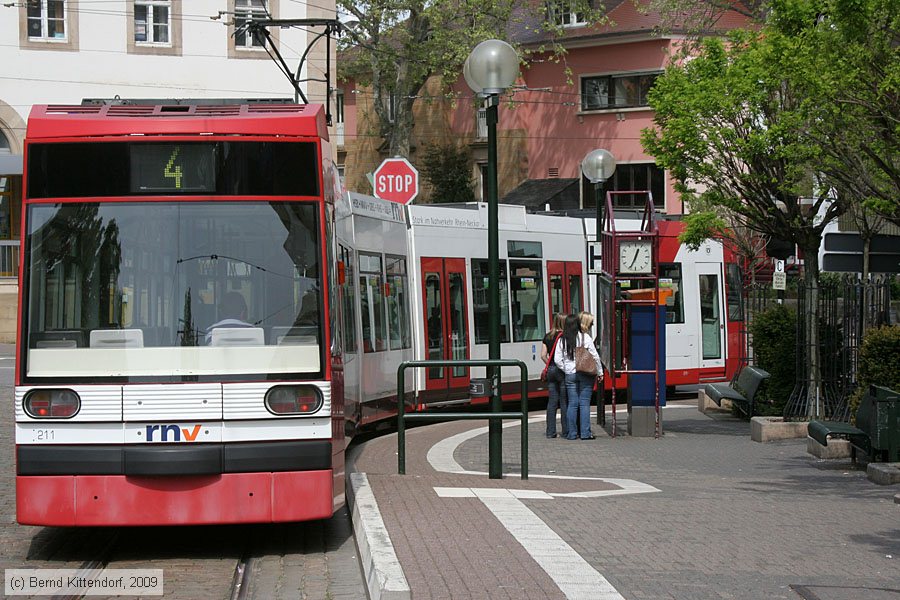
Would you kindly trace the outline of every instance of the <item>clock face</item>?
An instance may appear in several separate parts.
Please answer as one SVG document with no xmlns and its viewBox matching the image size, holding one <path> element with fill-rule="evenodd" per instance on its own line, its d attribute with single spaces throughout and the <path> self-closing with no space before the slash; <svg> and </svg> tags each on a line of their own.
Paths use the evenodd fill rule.
<svg viewBox="0 0 900 600">
<path fill-rule="evenodd" d="M 647 240 L 622 240 L 619 245 L 619 273 L 648 274 L 652 273 L 652 248 L 651 241 Z"/>
</svg>

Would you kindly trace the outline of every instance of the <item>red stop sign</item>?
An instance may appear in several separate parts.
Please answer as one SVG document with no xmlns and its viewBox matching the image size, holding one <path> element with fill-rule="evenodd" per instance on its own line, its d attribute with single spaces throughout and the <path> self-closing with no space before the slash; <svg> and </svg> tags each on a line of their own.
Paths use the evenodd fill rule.
<svg viewBox="0 0 900 600">
<path fill-rule="evenodd" d="M 409 203 L 418 195 L 418 171 L 404 158 L 389 158 L 384 160 L 374 173 L 374 192 L 376 197 L 387 200 L 405 204 Z"/>
</svg>

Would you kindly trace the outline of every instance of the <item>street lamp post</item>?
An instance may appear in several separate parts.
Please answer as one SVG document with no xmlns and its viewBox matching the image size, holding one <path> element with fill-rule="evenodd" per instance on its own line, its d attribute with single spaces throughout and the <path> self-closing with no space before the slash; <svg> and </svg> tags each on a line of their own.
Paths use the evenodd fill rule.
<svg viewBox="0 0 900 600">
<path fill-rule="evenodd" d="M 604 149 L 596 149 L 586 155 L 581 164 L 582 172 L 594 186 L 596 209 L 596 226 L 595 239 L 598 244 L 601 240 L 601 231 L 603 219 L 603 190 L 605 182 L 614 174 L 616 167 L 616 161 L 612 154 Z M 599 291 L 600 287 L 600 275 L 596 274 L 595 288 L 597 299 L 597 313 L 596 323 L 601 323 L 600 312 L 603 308 L 600 303 Z M 605 418 L 600 399 L 604 391 L 601 387 L 598 391 L 597 412 L 597 423 L 602 424 Z M 611 257 L 605 257 L 601 260 L 612 260 Z M 599 324 L 596 338 L 599 339 Z M 615 318 L 615 314 L 608 317 Z"/>
<path fill-rule="evenodd" d="M 500 40 L 486 40 L 477 45 L 471 52 L 464 65 L 464 78 L 473 91 L 486 97 L 486 116 L 488 132 L 487 198 L 488 204 L 488 277 L 489 281 L 488 300 L 489 322 L 489 360 L 500 359 L 500 305 L 499 282 L 499 240 L 497 150 L 496 128 L 498 119 L 499 94 L 512 85 L 519 71 L 519 57 L 510 45 Z M 489 419 L 489 478 L 498 479 L 502 477 L 502 425 L 500 419 Z M 498 413 L 502 411 L 499 367 L 489 367 L 488 374 L 492 388 L 491 410 Z"/>
</svg>

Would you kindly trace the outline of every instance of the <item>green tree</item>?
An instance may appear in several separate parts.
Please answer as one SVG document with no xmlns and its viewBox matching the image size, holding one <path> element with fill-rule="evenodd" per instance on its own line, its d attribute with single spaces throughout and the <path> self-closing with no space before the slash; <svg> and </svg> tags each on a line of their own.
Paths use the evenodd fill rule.
<svg viewBox="0 0 900 600">
<path fill-rule="evenodd" d="M 805 92 L 809 114 L 807 136 L 823 150 L 817 169 L 839 192 L 849 196 L 849 202 L 860 203 L 896 224 L 900 224 L 900 2 L 896 0 L 776 0 L 771 27 L 781 35 L 798 39 L 799 62 L 809 67 L 789 74 Z"/>
<path fill-rule="evenodd" d="M 809 292 L 804 325 L 811 349 L 807 367 L 813 381 L 821 385 L 818 352 L 817 256 L 824 228 L 847 209 L 843 199 L 833 200 L 828 188 L 817 184 L 814 175 L 823 150 L 807 136 L 809 113 L 804 95 L 792 79 L 794 72 L 807 68 L 808 54 L 798 52 L 799 39 L 767 31 L 763 33 L 743 31 L 733 32 L 728 44 L 719 39 L 704 39 L 695 58 L 671 66 L 657 81 L 648 99 L 655 112 L 654 127 L 642 132 L 643 147 L 676 178 L 676 187 L 688 206 L 705 209 L 690 220 L 682 241 L 694 246 L 714 235 L 725 213 L 734 223 L 761 234 L 794 242 L 808 259 L 805 263 L 805 284 Z M 817 409 L 816 402 L 809 402 L 812 411 Z M 821 394 L 821 390 L 812 389 L 811 394 Z"/>
<path fill-rule="evenodd" d="M 421 0 L 337 0 L 338 10 L 349 15 L 357 22 L 342 39 L 342 47 L 346 50 L 338 67 L 340 78 L 350 78 L 372 88 L 374 109 L 377 114 L 379 133 L 385 140 L 384 149 L 388 156 L 410 156 L 410 136 L 414 124 L 413 103 L 429 76 L 440 75 L 450 84 L 460 78 L 462 65 L 472 49 L 481 41 L 492 38 L 506 39 L 509 26 L 517 23 L 520 29 L 547 32 L 551 40 L 548 46 L 556 53 L 563 53 L 562 45 L 554 42 L 555 34 L 564 31 L 557 7 L 564 6 L 567 11 L 577 11 L 587 23 L 602 22 L 603 9 L 587 0 L 572 0 L 525 3 L 514 0 L 456 0 L 436 2 Z"/>
<path fill-rule="evenodd" d="M 430 145 L 426 148 L 422 161 L 422 173 L 431 186 L 432 190 L 432 203 L 458 203 L 471 202 L 475 200 L 472 177 L 472 157 L 465 147 L 450 144 L 445 146 L 439 145 Z"/>
</svg>

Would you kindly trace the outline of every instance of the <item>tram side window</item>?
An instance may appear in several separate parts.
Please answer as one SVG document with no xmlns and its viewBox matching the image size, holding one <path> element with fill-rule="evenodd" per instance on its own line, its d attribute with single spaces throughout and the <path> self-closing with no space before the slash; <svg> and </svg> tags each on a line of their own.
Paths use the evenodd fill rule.
<svg viewBox="0 0 900 600">
<path fill-rule="evenodd" d="M 727 290 L 726 298 L 727 302 L 728 321 L 743 321 L 742 290 L 742 274 L 740 266 L 734 263 L 727 263 L 725 271 Z"/>
<path fill-rule="evenodd" d="M 513 329 L 515 342 L 542 340 L 545 331 L 545 319 L 544 298 L 542 274 L 542 266 L 540 261 L 514 261 L 510 260 L 511 275 L 510 280 L 510 289 L 512 297 Z"/>
<path fill-rule="evenodd" d="M 473 295 L 473 313 L 475 337 L 475 344 L 488 344 L 490 337 L 490 317 L 488 309 L 488 292 L 489 286 L 488 261 L 483 259 L 473 259 L 471 263 Z M 507 287 L 506 262 L 501 261 L 499 265 L 500 325 L 500 343 L 508 343 L 510 339 L 509 330 L 509 299 Z"/>
<path fill-rule="evenodd" d="M 343 306 L 342 304 L 344 328 L 344 347 L 346 352 L 354 354 L 357 350 L 356 328 L 355 309 L 356 305 L 355 290 L 355 272 L 352 251 L 342 246 L 341 245 L 340 250 L 341 261 L 344 267 L 344 278 L 341 285 Z"/>
<path fill-rule="evenodd" d="M 684 316 L 682 286 L 682 265 L 679 263 L 672 263 L 668 264 L 660 264 L 660 285 L 670 284 L 674 294 L 667 300 L 666 309 L 666 320 L 667 324 L 677 324 L 684 323 Z"/>
<path fill-rule="evenodd" d="M 389 344 L 390 350 L 406 349 L 411 347 L 410 320 L 410 310 L 408 292 L 408 281 L 405 258 L 387 255 L 385 261 L 387 280 L 387 298 L 389 337 Z"/>
<path fill-rule="evenodd" d="M 365 353 L 387 351 L 387 337 L 385 311 L 384 281 L 382 267 L 382 259 L 380 255 L 363 253 L 359 253 L 360 308 L 362 320 L 362 342 Z"/>
</svg>

